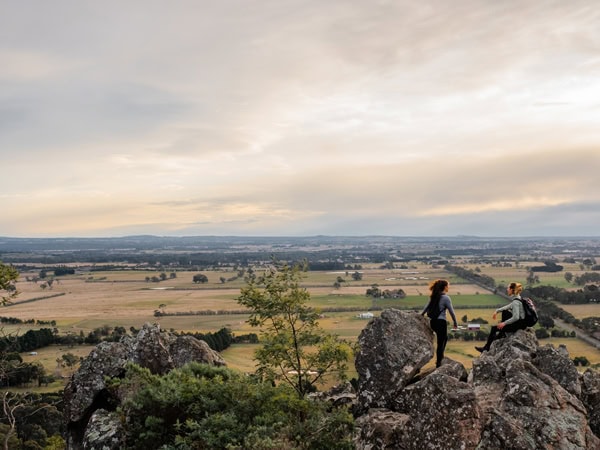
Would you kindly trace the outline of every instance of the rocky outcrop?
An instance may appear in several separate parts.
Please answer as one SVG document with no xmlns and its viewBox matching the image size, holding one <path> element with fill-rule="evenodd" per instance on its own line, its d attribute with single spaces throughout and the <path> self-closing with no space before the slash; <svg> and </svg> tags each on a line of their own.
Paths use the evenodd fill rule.
<svg viewBox="0 0 600 450">
<path fill-rule="evenodd" d="M 80 369 L 72 376 L 64 391 L 64 414 L 67 431 L 67 445 L 69 449 L 99 449 L 108 450 L 120 448 L 119 419 L 113 414 L 120 401 L 105 386 L 105 377 L 113 378 L 123 376 L 128 363 L 135 363 L 150 370 L 153 374 L 164 374 L 189 362 L 196 361 L 218 366 L 225 366 L 224 360 L 204 342 L 188 336 L 178 336 L 162 331 L 158 325 L 145 324 L 135 337 L 125 336 L 120 342 L 114 343 L 102 342 L 81 363 Z"/>
<path fill-rule="evenodd" d="M 600 449 L 600 440 L 597 435 L 600 416 L 600 379 L 597 373 L 589 370 L 580 377 L 564 348 L 555 349 L 552 345 L 540 346 L 532 330 L 522 330 L 493 343 L 490 351 L 475 359 L 469 376 L 461 363 L 445 358 L 441 367 L 427 373 L 419 372 L 433 356 L 433 337 L 426 319 L 418 314 L 391 309 L 382 312 L 381 317 L 372 320 L 359 337 L 360 350 L 356 359 L 356 368 L 359 375 L 357 398 L 355 406 L 356 424 L 355 445 L 357 449 L 371 450 L 384 449 L 459 449 L 464 450 L 513 449 L 517 450 L 552 449 Z"/>
<path fill-rule="evenodd" d="M 358 391 L 357 408 L 358 412 L 363 412 L 371 408 L 385 408 L 392 409 L 395 400 L 403 389 L 412 379 L 415 375 L 433 356 L 433 334 L 426 320 L 418 314 L 407 314 L 401 311 L 393 309 L 383 310 L 379 318 L 370 322 L 361 333 L 359 337 L 360 347 L 356 355 L 355 365 L 358 375 Z"/>
<path fill-rule="evenodd" d="M 600 436 L 600 373 L 589 369 L 582 375 L 582 400 L 587 409 L 590 427 L 597 436 Z"/>
</svg>

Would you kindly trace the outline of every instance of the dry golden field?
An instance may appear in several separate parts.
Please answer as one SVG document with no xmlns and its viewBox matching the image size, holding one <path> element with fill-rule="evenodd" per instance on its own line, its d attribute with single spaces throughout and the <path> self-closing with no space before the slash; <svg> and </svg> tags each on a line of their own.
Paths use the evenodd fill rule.
<svg viewBox="0 0 600 450">
<path fill-rule="evenodd" d="M 105 325 L 140 328 L 145 322 L 159 322 L 162 328 L 180 331 L 214 332 L 225 326 L 235 334 L 257 332 L 246 323 L 247 314 L 191 315 L 154 317 L 154 311 L 158 309 L 171 313 L 207 310 L 237 311 L 241 309 L 236 300 L 244 283 L 241 278 L 223 283 L 220 278 L 229 279 L 236 275 L 231 271 L 202 271 L 210 280 L 204 284 L 194 284 L 191 279 L 196 272 L 177 272 L 175 278 L 156 283 L 146 281 L 146 277 L 159 276 L 157 271 L 103 271 L 63 277 L 50 288 L 42 289 L 39 283 L 25 281 L 36 274 L 23 273 L 17 287 L 20 293 L 14 304 L 4 308 L 0 315 L 22 319 L 53 320 L 61 333 L 87 333 L 95 328 Z M 303 284 L 311 294 L 311 302 L 315 307 L 348 306 L 367 309 L 375 303 L 364 295 L 367 288 L 376 283 L 382 290 L 402 288 L 408 295 L 404 305 L 421 308 L 427 301 L 429 283 L 436 278 L 450 279 L 450 289 L 459 322 L 464 315 L 469 319 L 481 317 L 492 323 L 491 294 L 480 287 L 469 283 L 439 268 L 416 264 L 405 270 L 387 270 L 371 267 L 361 268 L 362 280 L 352 280 L 352 272 L 308 272 Z M 368 321 L 357 318 L 358 311 L 326 313 L 320 322 L 323 328 L 349 340 L 355 340 Z M 253 370 L 252 355 L 255 347 L 250 345 L 235 345 L 223 352 L 223 356 L 231 367 L 246 371 Z M 477 342 L 453 341 L 448 343 L 447 356 L 462 362 L 468 369 L 478 354 L 473 348 Z M 90 347 L 71 349 L 53 347 L 39 351 L 35 358 L 43 363 L 51 373 L 56 367 L 56 358 L 69 351 L 82 356 L 90 352 Z M 576 339 L 563 340 L 572 356 L 586 356 L 593 364 L 600 363 L 600 351 Z M 500 282 L 525 280 L 525 269 L 481 267 L 482 272 L 495 277 Z M 585 306 L 563 306 L 577 317 L 597 314 L 591 308 L 596 307 L 600 313 L 600 305 Z M 31 327 L 27 325 L 14 326 L 4 325 L 4 332 L 24 332 Z M 339 276 L 343 279 L 338 290 L 332 286 Z M 384 302 L 385 308 L 396 303 Z M 498 296 L 495 302 L 504 303 Z M 460 303 L 473 306 L 463 308 Z M 546 340 L 541 343 L 549 343 L 554 341 Z"/>
</svg>

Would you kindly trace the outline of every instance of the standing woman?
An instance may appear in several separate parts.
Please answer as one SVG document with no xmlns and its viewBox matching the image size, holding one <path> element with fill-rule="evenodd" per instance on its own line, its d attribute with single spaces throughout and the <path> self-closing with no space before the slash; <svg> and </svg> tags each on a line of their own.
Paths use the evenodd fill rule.
<svg viewBox="0 0 600 450">
<path fill-rule="evenodd" d="M 498 311 L 502 313 L 502 322 L 497 325 L 492 326 L 485 346 L 481 347 L 474 347 L 477 351 L 481 352 L 490 350 L 491 343 L 498 338 L 504 338 L 507 332 L 514 332 L 520 329 L 526 329 L 524 308 L 521 299 L 521 293 L 523 288 L 521 283 L 511 282 L 507 289 L 507 293 L 512 299 L 511 303 L 497 309 L 493 315 L 493 319 L 496 319 Z"/>
<path fill-rule="evenodd" d="M 452 305 L 451 298 L 447 295 L 449 288 L 449 283 L 447 280 L 439 279 L 432 282 L 429 287 L 431 294 L 427 304 L 421 313 L 423 316 L 426 312 L 430 320 L 430 325 L 437 337 L 436 360 L 436 367 L 440 367 L 443 358 L 447 340 L 447 328 L 446 311 L 449 311 L 453 321 L 453 327 L 457 330 L 457 320 Z"/>
</svg>

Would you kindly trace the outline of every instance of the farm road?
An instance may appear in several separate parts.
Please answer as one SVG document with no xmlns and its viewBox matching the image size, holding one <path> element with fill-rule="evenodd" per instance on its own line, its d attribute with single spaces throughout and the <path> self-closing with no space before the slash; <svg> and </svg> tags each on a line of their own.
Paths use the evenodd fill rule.
<svg viewBox="0 0 600 450">
<path fill-rule="evenodd" d="M 598 349 L 600 349 L 600 341 L 599 341 L 588 334 L 583 330 L 579 328 L 565 322 L 557 318 L 553 318 L 554 322 L 561 327 L 569 331 L 574 331 L 577 335 L 578 338 L 584 341 Z"/>
</svg>

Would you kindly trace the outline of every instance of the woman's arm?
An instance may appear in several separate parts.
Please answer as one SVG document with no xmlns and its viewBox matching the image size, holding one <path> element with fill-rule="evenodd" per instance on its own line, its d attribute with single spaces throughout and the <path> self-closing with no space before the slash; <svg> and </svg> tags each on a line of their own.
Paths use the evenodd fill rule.
<svg viewBox="0 0 600 450">
<path fill-rule="evenodd" d="M 455 314 L 451 300 L 451 299 L 448 295 L 447 298 L 447 309 L 452 317 L 453 323 L 454 328 L 457 328 L 458 324 L 457 325 L 457 320 Z"/>
<path fill-rule="evenodd" d="M 519 300 L 513 300 L 508 306 L 512 308 L 512 317 L 505 321 L 504 324 L 507 325 L 516 322 L 520 317 Z"/>
</svg>

